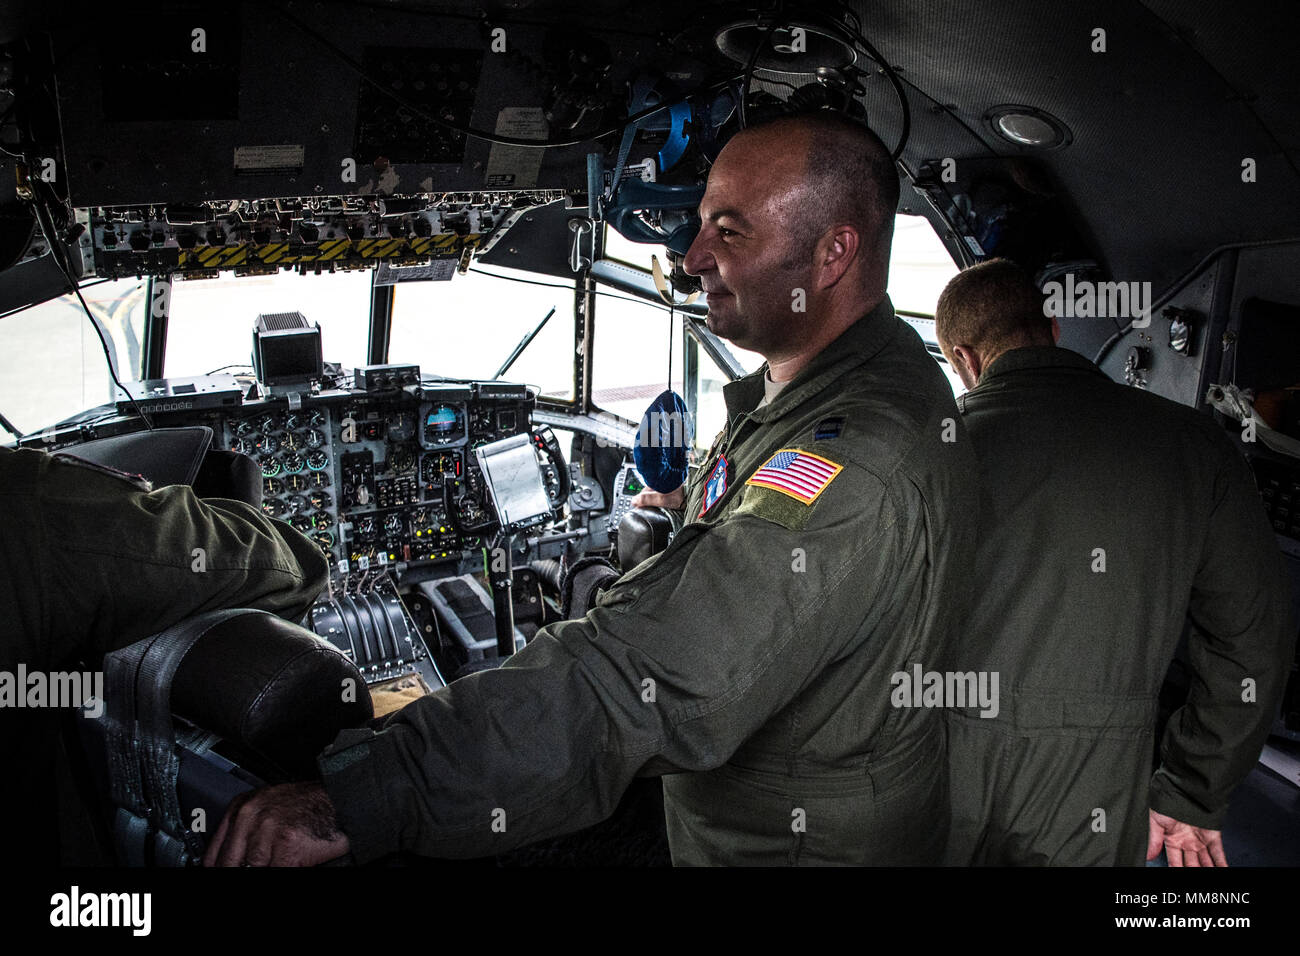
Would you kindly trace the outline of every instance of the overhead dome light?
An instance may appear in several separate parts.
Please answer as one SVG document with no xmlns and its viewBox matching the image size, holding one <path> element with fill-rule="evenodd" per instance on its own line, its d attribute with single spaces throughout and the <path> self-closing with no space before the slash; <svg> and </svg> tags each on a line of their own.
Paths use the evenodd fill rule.
<svg viewBox="0 0 1300 956">
<path fill-rule="evenodd" d="M 1072 138 L 1068 129 L 1060 120 L 1042 110 L 1021 106 L 1002 106 L 990 112 L 987 119 L 995 132 L 1003 138 L 1016 145 L 1040 149 L 1051 149 L 1068 144 Z"/>
<path fill-rule="evenodd" d="M 815 73 L 818 68 L 840 69 L 852 65 L 857 59 L 856 51 L 842 28 L 830 18 L 821 18 L 816 13 L 801 11 L 773 25 L 773 18 L 766 15 L 760 19 L 749 19 L 731 23 L 720 28 L 715 35 L 715 42 L 720 52 L 739 64 L 748 65 L 757 45 L 761 45 L 754 63 L 754 71 L 781 74 Z"/>
</svg>

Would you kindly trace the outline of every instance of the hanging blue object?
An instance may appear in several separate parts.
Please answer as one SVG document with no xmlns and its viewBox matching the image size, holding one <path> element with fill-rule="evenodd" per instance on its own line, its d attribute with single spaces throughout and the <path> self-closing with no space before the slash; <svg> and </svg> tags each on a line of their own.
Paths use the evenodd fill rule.
<svg viewBox="0 0 1300 956">
<path fill-rule="evenodd" d="M 637 470 L 650 488 L 661 493 L 672 492 L 684 484 L 687 474 L 687 454 L 695 436 L 693 423 L 684 399 L 672 389 L 663 391 L 648 407 L 641 421 L 633 451 L 634 460 Z"/>
</svg>

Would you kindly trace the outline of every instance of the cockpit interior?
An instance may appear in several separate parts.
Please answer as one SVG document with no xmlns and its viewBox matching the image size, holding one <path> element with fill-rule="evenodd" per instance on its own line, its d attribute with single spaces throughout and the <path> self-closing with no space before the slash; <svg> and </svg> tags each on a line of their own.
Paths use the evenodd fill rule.
<svg viewBox="0 0 1300 956">
<path fill-rule="evenodd" d="M 643 440 L 666 390 L 682 400 L 679 482 L 699 465 L 726 416 L 721 387 L 763 364 L 709 330 L 707 296 L 683 266 L 711 162 L 738 128 L 792 112 L 830 108 L 867 122 L 891 150 L 902 181 L 888 287 L 893 303 L 961 393 L 934 336 L 934 302 L 958 269 L 992 257 L 1012 258 L 1042 283 L 1084 279 L 1145 301 L 1147 321 L 1120 319 L 1095 302 L 1062 320 L 1060 344 L 1094 360 L 1109 377 L 1214 415 L 1238 436 L 1242 392 L 1268 413 L 1268 440 L 1243 446 L 1300 598 L 1300 117 L 1291 35 L 1267 15 L 1245 17 L 1230 4 L 993 2 L 661 3 L 439 0 L 119 3 L 88 13 L 57 3 L 12 3 L 0 30 L 0 442 L 78 456 L 162 484 L 248 502 L 307 536 L 329 562 L 329 584 L 299 624 L 244 621 L 260 647 L 181 660 L 163 698 L 180 756 L 169 772 L 179 797 L 152 825 L 109 833 L 117 864 L 192 864 L 203 842 L 179 824 L 199 811 L 215 822 L 237 792 L 296 778 L 340 727 L 390 712 L 463 676 L 500 665 L 549 623 L 585 615 L 606 586 L 669 544 L 679 527 L 670 511 L 633 504 L 653 476 Z M 1273 734 L 1234 825 L 1296 835 L 1300 808 L 1300 682 L 1294 661 Z M 500 863 L 667 863 L 655 779 L 631 791 L 607 832 L 500 859 Z M 277 692 L 235 687 L 242 653 L 279 667 L 275 642 L 308 636 L 339 652 L 325 671 L 303 668 Z M 100 798 L 122 794 L 111 736 L 82 728 Z M 1300 844 L 1267 837 L 1242 862 L 1300 864 Z M 219 617 L 198 626 L 215 649 L 231 624 Z M 352 700 L 329 700 L 340 674 L 361 682 Z M 1172 701 L 1188 687 L 1176 660 L 1167 684 Z"/>
</svg>

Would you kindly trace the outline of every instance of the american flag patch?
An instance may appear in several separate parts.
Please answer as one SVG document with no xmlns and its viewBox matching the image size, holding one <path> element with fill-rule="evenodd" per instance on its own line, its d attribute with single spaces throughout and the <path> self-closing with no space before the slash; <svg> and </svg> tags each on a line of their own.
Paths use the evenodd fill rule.
<svg viewBox="0 0 1300 956">
<path fill-rule="evenodd" d="M 783 493 L 807 505 L 812 504 L 844 467 L 812 453 L 791 449 L 782 449 L 775 454 L 747 480 L 745 484 L 769 488 Z"/>
</svg>

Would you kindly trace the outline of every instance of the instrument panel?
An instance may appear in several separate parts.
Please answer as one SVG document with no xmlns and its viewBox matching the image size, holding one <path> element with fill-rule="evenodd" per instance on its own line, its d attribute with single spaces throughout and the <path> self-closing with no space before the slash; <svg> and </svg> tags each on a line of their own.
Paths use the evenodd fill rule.
<svg viewBox="0 0 1300 956">
<path fill-rule="evenodd" d="M 340 569 L 451 559 L 483 545 L 481 536 L 495 528 L 495 518 L 473 453 L 476 446 L 529 431 L 534 397 L 521 387 L 486 383 L 425 386 L 417 390 L 382 394 L 352 393 L 312 396 L 299 409 L 288 409 L 283 399 L 248 403 L 213 425 L 216 445 L 251 456 L 261 466 L 264 512 L 309 536 Z M 568 493 L 560 476 L 568 474 L 556 448 L 534 434 L 549 497 L 557 512 Z"/>
</svg>

